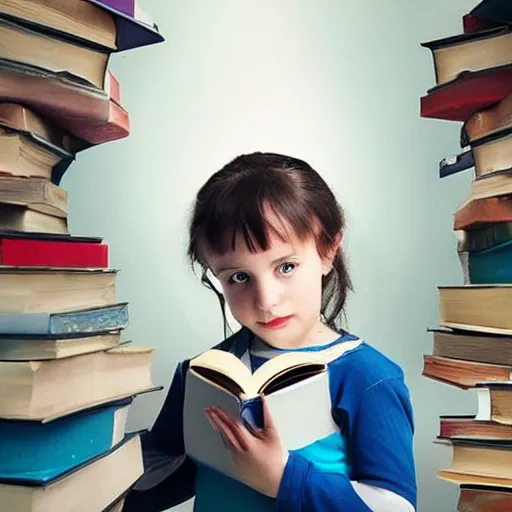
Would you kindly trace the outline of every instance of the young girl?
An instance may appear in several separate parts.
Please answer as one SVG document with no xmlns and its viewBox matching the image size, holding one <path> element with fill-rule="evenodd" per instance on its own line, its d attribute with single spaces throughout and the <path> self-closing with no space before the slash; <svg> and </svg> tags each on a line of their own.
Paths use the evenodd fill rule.
<svg viewBox="0 0 512 512">
<path fill-rule="evenodd" d="M 413 418 L 409 395 L 402 370 L 370 345 L 362 343 L 328 364 L 332 412 L 339 432 L 314 450 L 286 451 L 264 401 L 264 432 L 254 434 L 215 406 L 204 411 L 212 427 L 221 435 L 243 484 L 206 467 L 194 464 L 185 454 L 183 436 L 183 406 L 185 379 L 189 360 L 178 365 L 165 402 L 153 427 L 143 438 L 145 474 L 126 498 L 124 512 L 147 512 L 162 511 L 195 496 L 194 510 L 198 512 L 236 511 L 329 512 L 412 512 L 416 506 L 416 482 L 413 455 Z M 234 353 L 254 370 L 268 359 L 285 351 L 315 351 L 359 339 L 340 328 L 340 317 L 351 285 L 340 245 L 344 228 L 343 213 L 330 189 L 316 171 L 303 161 L 278 154 L 256 153 L 238 157 L 210 178 L 198 193 L 190 226 L 189 255 L 193 264 L 199 264 L 202 269 L 202 281 L 216 292 L 220 300 L 225 322 L 224 299 L 242 328 L 215 348 Z M 216 276 L 222 291 L 215 288 L 208 275 Z"/>
</svg>

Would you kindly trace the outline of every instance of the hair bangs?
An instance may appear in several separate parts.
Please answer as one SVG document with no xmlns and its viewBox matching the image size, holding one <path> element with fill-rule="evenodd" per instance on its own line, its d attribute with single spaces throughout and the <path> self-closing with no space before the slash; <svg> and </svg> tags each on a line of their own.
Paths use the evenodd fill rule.
<svg viewBox="0 0 512 512">
<path fill-rule="evenodd" d="M 315 234 L 314 229 L 315 221 L 307 215 L 305 210 L 297 210 L 298 199 L 284 179 L 281 183 L 271 182 L 261 178 L 255 183 L 240 183 L 222 195 L 210 211 L 203 226 L 202 238 L 206 249 L 216 254 L 223 254 L 235 250 L 237 239 L 241 237 L 247 249 L 251 252 L 266 251 L 270 245 L 270 237 L 274 235 L 284 242 L 294 237 L 302 241 Z"/>
</svg>

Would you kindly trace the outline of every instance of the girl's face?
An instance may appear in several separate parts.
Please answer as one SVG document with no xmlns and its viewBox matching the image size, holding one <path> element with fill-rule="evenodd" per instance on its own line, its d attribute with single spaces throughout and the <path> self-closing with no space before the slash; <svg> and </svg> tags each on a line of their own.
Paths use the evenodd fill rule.
<svg viewBox="0 0 512 512">
<path fill-rule="evenodd" d="M 320 321 L 321 293 L 322 276 L 328 273 L 332 267 L 332 260 L 320 257 L 313 239 L 303 242 L 294 237 L 287 241 L 283 241 L 274 234 L 269 234 L 269 246 L 268 250 L 251 253 L 241 238 L 237 239 L 234 251 L 222 255 L 206 254 L 206 259 L 210 268 L 220 282 L 227 302 L 233 315 L 236 320 L 266 342 L 278 348 L 291 348 L 324 344 L 337 338 L 333 332 Z"/>
</svg>

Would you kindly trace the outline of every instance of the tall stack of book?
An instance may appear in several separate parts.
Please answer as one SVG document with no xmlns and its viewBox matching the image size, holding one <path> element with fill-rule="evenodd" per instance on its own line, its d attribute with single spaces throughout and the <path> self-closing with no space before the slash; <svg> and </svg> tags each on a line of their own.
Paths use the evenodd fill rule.
<svg viewBox="0 0 512 512">
<path fill-rule="evenodd" d="M 438 472 L 438 477 L 460 486 L 458 511 L 484 512 L 512 510 L 512 177 L 512 2 L 508 0 L 484 0 L 463 18 L 463 34 L 422 44 L 432 52 L 437 83 L 421 100 L 421 116 L 461 122 L 461 154 L 440 162 L 440 178 L 472 168 L 473 177 L 468 198 L 455 210 L 453 227 L 457 238 L 457 250 L 462 269 L 463 284 L 458 286 L 439 286 L 440 328 L 433 329 L 434 347 L 432 355 L 424 355 L 423 375 L 460 388 L 474 390 L 477 415 L 441 417 L 437 442 L 452 446 L 453 460 L 449 468 Z"/>
<path fill-rule="evenodd" d="M 99 237 L 72 236 L 68 228 L 67 193 L 58 184 L 77 154 L 93 146 L 127 137 L 130 131 L 128 114 L 121 104 L 119 83 L 107 67 L 112 53 L 163 41 L 157 27 L 136 5 L 134 0 L 0 0 L 0 509 L 11 512 L 53 511 L 94 512 L 122 510 L 123 496 L 143 472 L 139 434 L 125 432 L 128 409 L 135 395 L 156 389 L 151 380 L 152 349 L 127 347 L 121 336 L 128 323 L 128 304 L 116 299 L 116 269 L 109 268 L 108 247 Z"/>
</svg>

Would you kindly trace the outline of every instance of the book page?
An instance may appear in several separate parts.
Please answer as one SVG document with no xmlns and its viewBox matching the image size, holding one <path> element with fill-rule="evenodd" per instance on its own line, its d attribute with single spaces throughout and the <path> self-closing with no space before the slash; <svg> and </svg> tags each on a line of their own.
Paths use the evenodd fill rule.
<svg viewBox="0 0 512 512">
<path fill-rule="evenodd" d="M 240 359 L 237 358 L 234 354 L 216 349 L 211 349 L 199 355 L 190 362 L 190 368 L 196 371 L 206 378 L 222 386 L 224 384 L 228 385 L 227 389 L 234 391 L 238 394 L 233 385 L 229 384 L 226 380 L 227 377 L 233 384 L 236 383 L 241 390 L 248 396 L 254 395 L 257 391 L 254 385 L 252 376 L 249 370 Z"/>
</svg>

